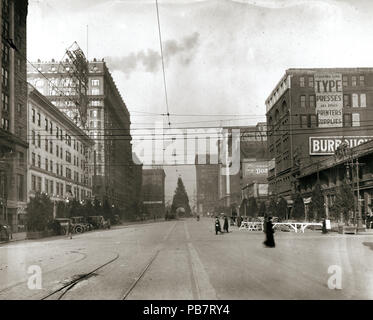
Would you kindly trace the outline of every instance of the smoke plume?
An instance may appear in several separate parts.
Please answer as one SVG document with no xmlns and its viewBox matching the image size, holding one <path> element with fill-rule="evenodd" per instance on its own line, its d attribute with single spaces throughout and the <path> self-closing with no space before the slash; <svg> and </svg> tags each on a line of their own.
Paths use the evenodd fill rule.
<svg viewBox="0 0 373 320">
<path fill-rule="evenodd" d="M 158 71 L 161 66 L 161 56 L 159 52 L 152 49 L 147 49 L 135 53 L 133 52 L 126 56 L 120 57 L 107 57 L 105 58 L 111 70 L 120 71 L 128 75 L 137 69 L 142 66 L 146 72 L 153 73 Z M 196 49 L 199 43 L 199 33 L 195 32 L 189 36 L 185 37 L 180 41 L 170 40 L 163 42 L 163 51 L 165 62 L 166 64 L 175 59 L 182 65 L 188 65 L 192 60 L 196 52 Z"/>
</svg>

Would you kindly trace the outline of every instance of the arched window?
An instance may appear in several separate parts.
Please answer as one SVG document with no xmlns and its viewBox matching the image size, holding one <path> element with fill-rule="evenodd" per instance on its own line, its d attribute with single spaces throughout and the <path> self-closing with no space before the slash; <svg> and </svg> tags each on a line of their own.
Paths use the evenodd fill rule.
<svg viewBox="0 0 373 320">
<path fill-rule="evenodd" d="M 283 101 L 282 106 L 282 112 L 284 115 L 287 111 L 287 105 L 286 101 Z"/>
</svg>

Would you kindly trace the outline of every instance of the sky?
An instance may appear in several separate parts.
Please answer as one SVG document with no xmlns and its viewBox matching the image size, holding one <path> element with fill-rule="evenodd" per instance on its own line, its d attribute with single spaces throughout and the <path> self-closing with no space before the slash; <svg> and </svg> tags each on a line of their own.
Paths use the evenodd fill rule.
<svg viewBox="0 0 373 320">
<path fill-rule="evenodd" d="M 303 67 L 369 67 L 373 65 L 373 25 L 371 21 L 373 14 L 373 2 L 366 0 L 212 0 L 159 0 L 159 14 L 165 66 L 165 75 L 171 127 L 188 126 L 252 125 L 265 120 L 265 100 L 288 68 Z M 105 58 L 115 81 L 131 114 L 132 128 L 149 127 L 156 121 L 167 120 L 162 114 L 167 113 L 163 78 L 155 0 L 30 0 L 28 20 L 28 59 L 34 61 L 39 58 L 43 61 L 62 58 L 66 49 L 76 40 L 89 58 Z M 171 199 L 179 174 L 183 179 L 191 199 L 195 188 L 195 170 L 192 166 L 184 167 L 166 167 L 166 195 Z"/>
</svg>

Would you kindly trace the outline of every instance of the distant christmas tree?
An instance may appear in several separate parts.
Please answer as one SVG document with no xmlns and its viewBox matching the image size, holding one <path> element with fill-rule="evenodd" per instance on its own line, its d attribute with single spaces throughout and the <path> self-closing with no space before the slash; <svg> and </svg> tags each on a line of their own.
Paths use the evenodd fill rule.
<svg viewBox="0 0 373 320">
<path fill-rule="evenodd" d="M 187 193 L 185 189 L 185 187 L 181 178 L 179 176 L 177 183 L 177 187 L 175 191 L 171 207 L 171 213 L 175 214 L 177 209 L 179 208 L 183 208 L 184 209 L 184 213 L 187 217 L 191 214 L 191 210 Z"/>
</svg>

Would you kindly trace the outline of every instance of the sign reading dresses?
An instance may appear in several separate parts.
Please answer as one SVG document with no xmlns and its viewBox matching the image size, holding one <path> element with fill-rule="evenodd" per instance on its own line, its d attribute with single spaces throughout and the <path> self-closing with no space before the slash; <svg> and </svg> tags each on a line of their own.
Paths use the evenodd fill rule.
<svg viewBox="0 0 373 320">
<path fill-rule="evenodd" d="M 332 73 L 334 74 L 314 74 L 315 83 L 316 105 L 316 113 L 318 116 L 318 124 L 320 128 L 343 127 L 343 102 L 342 79 L 342 74 Z"/>
<path fill-rule="evenodd" d="M 346 137 L 309 137 L 309 143 L 310 155 L 334 155 L 336 150 L 344 140 L 346 142 L 348 147 L 352 148 L 357 146 L 368 141 L 372 140 L 373 138 L 372 136 L 352 136 Z"/>
</svg>

